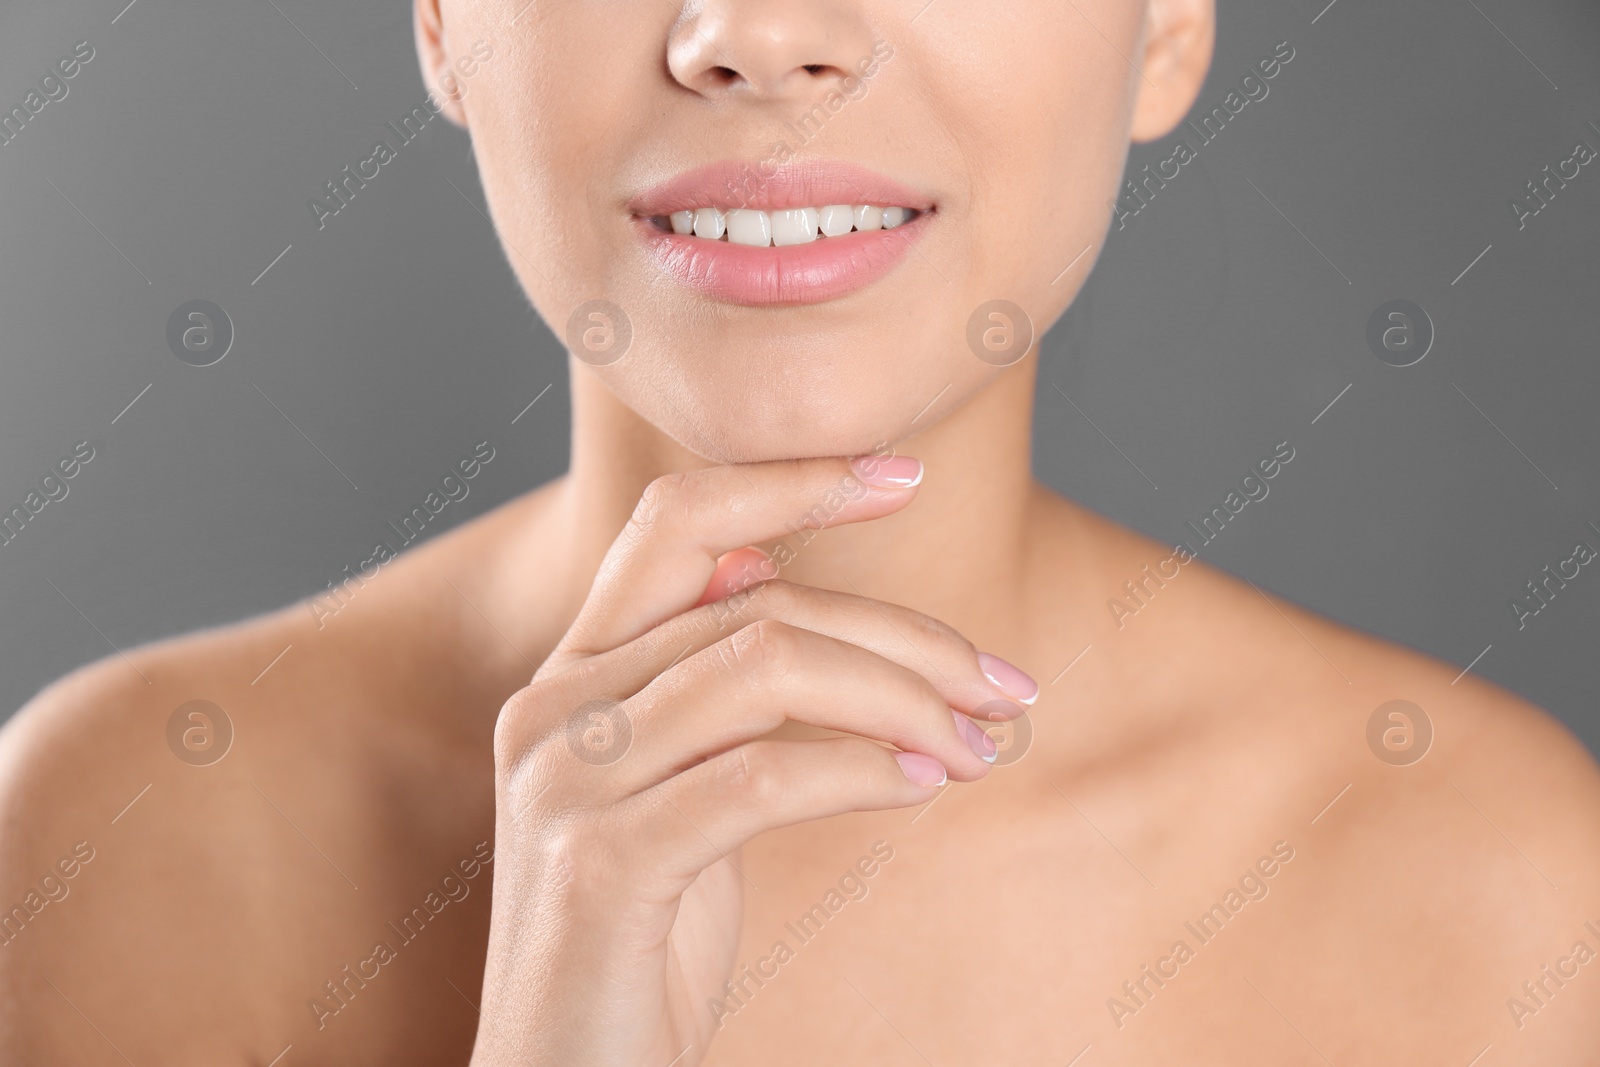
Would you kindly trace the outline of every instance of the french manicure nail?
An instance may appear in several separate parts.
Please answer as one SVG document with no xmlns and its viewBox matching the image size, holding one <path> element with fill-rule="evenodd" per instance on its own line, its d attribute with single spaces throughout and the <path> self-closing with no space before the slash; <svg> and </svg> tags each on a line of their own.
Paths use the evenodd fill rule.
<svg viewBox="0 0 1600 1067">
<path fill-rule="evenodd" d="M 1025 705 L 1032 705 L 1038 697 L 1039 689 L 1037 682 L 1024 672 L 996 656 L 986 653 L 979 653 L 977 657 L 981 671 L 1000 692 Z"/>
<path fill-rule="evenodd" d="M 925 787 L 938 787 L 944 785 L 947 780 L 947 775 L 943 766 L 933 758 L 919 753 L 909 752 L 897 752 L 894 757 L 907 777 L 912 783 Z"/>
<path fill-rule="evenodd" d="M 853 457 L 849 462 L 852 470 L 866 485 L 877 488 L 902 489 L 917 486 L 922 479 L 924 470 L 921 461 L 907 456 L 882 457 L 875 455 Z"/>
<path fill-rule="evenodd" d="M 967 716 L 951 709 L 958 731 L 973 753 L 988 763 L 993 763 L 998 755 L 998 749 L 992 738 L 980 727 Z"/>
</svg>

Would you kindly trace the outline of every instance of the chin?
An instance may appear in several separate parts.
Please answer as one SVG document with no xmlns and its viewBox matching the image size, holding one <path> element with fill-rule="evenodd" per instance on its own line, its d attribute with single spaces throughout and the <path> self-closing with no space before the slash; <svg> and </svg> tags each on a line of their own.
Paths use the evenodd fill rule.
<svg viewBox="0 0 1600 1067">
<path fill-rule="evenodd" d="M 879 452 L 937 420 L 929 405 L 938 396 L 944 410 L 953 396 L 964 397 L 979 387 L 987 376 L 964 361 L 927 354 L 916 360 L 917 343 L 861 340 L 850 349 L 826 348 L 802 350 L 795 346 L 753 352 L 729 345 L 718 350 L 741 352 L 738 361 L 697 359 L 691 364 L 675 354 L 636 352 L 611 372 L 630 364 L 625 372 L 601 374 L 609 390 L 626 406 L 695 455 L 716 463 L 747 463 L 782 459 L 858 455 Z"/>
</svg>

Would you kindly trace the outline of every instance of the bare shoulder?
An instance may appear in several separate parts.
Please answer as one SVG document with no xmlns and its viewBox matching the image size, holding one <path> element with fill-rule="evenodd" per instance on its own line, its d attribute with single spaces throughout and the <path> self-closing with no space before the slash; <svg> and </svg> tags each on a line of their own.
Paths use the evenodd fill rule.
<svg viewBox="0 0 1600 1067">
<path fill-rule="evenodd" d="M 240 701 L 240 692 L 282 646 L 270 647 L 281 624 L 263 622 L 170 642 L 92 664 L 45 689 L 0 732 L 0 976 L 0 1044 L 22 1051 L 22 1062 L 108 1062 L 159 1050 L 140 1040 L 138 1022 L 167 1015 L 160 1002 L 188 986 L 206 1001 L 237 998 L 246 992 L 224 973 L 218 982 L 200 978 L 199 964 L 217 952 L 244 954 L 255 946 L 249 916 L 276 882 L 270 822 L 249 795 L 257 775 L 271 783 L 264 756 L 239 742 L 240 733 L 257 727 L 255 709 Z M 178 1063 L 197 1050 L 173 1049 Z"/>
<path fill-rule="evenodd" d="M 345 963 L 371 953 L 372 934 L 357 918 L 408 911 L 400 897 L 417 894 L 472 850 L 475 797 L 460 757 L 396 715 L 385 725 L 381 695 L 366 687 L 351 651 L 297 649 L 272 662 L 305 631 L 295 610 L 136 651 L 86 667 L 42 692 L 0 735 L 0 1046 L 26 1051 L 21 1062 L 268 1062 L 315 1018 L 306 1007 Z"/>
<path fill-rule="evenodd" d="M 1154 798 L 1131 840 L 1160 841 L 1168 868 L 1206 870 L 1244 862 L 1278 839 L 1296 856 L 1271 886 L 1272 899 L 1228 937 L 1239 950 L 1238 969 L 1333 1062 L 1417 1062 L 1445 1057 L 1468 1063 L 1491 1043 L 1497 1063 L 1586 1062 L 1600 1054 L 1600 768 L 1584 745 L 1549 712 L 1471 672 L 1319 616 L 1288 599 L 1066 504 L 1060 525 L 1083 569 L 1040 593 L 1046 601 L 1077 602 L 1080 621 L 1061 621 L 1051 639 L 1062 662 L 1082 656 L 1059 687 L 1080 701 L 1132 708 L 1151 724 L 1125 747 L 1153 768 L 1137 792 Z M 1282 1022 L 1238 977 L 1234 984 L 1254 1007 Z"/>
<path fill-rule="evenodd" d="M 1072 604 L 1071 582 L 1093 587 L 1096 600 L 1075 600 L 1092 621 L 1068 647 L 1086 644 L 1139 663 L 1165 662 L 1175 668 L 1118 679 L 1137 688 L 1147 701 L 1195 703 L 1195 693 L 1218 693 L 1210 716 L 1231 732 L 1242 719 L 1255 722 L 1268 743 L 1315 742 L 1302 757 L 1332 764 L 1344 761 L 1395 788 L 1442 786 L 1453 796 L 1475 783 L 1503 799 L 1506 814 L 1526 817 L 1531 835 L 1558 852 L 1582 851 L 1600 839 L 1600 767 L 1584 745 L 1548 711 L 1460 667 L 1336 622 L 1195 557 L 1059 500 L 1050 501 L 1052 523 L 1072 530 L 1071 554 L 1085 561 L 1083 574 L 1038 584 L 1044 599 Z"/>
<path fill-rule="evenodd" d="M 1278 753 L 1320 788 L 1300 819 L 1304 881 L 1285 898 L 1279 933 L 1310 961 L 1309 998 L 1369 1025 L 1339 1034 L 1335 1060 L 1381 1059 L 1414 1042 L 1414 1058 L 1438 1054 L 1445 1042 L 1467 1062 L 1492 1043 L 1498 1063 L 1573 1062 L 1600 1054 L 1600 787 L 1600 770 L 1586 747 L 1547 710 L 1458 667 L 1343 626 L 1224 577 L 1241 612 L 1252 613 L 1235 634 L 1251 651 L 1263 693 L 1277 694 L 1285 720 Z M 1363 984 L 1388 991 L 1377 999 L 1361 992 Z"/>
<path fill-rule="evenodd" d="M 356 1049 L 379 1050 L 388 1063 L 437 1062 L 453 1057 L 475 1028 L 469 1004 L 445 1023 L 414 1018 L 405 1007 L 419 996 L 456 998 L 444 978 L 467 990 L 477 983 L 487 925 L 485 852 L 492 837 L 492 729 L 500 705 L 528 668 L 518 653 L 506 665 L 467 650 L 495 647 L 494 607 L 477 586 L 502 513 L 495 512 L 411 553 L 347 596 L 336 616 L 303 602 L 245 622 L 135 649 L 85 667 L 47 688 L 0 730 L 0 1044 L 24 1063 L 267 1063 L 293 1042 L 298 1063 L 346 1062 Z M 328 983 L 371 960 L 375 944 L 413 913 L 457 928 L 402 950 L 414 962 L 361 993 L 361 1010 L 347 1011 Z"/>
<path fill-rule="evenodd" d="M 1408 793 L 1436 794 L 1466 813 L 1505 847 L 1510 836 L 1527 854 L 1521 867 L 1544 882 L 1595 889 L 1600 870 L 1592 852 L 1600 839 L 1600 766 L 1585 745 L 1549 711 L 1461 667 L 1336 623 L 1278 597 L 1267 597 L 1246 587 L 1237 597 L 1257 610 L 1256 627 L 1277 633 L 1273 644 L 1263 637 L 1259 648 L 1298 658 L 1299 670 L 1283 672 L 1284 687 L 1296 672 L 1303 678 L 1299 700 L 1336 724 L 1386 803 Z M 1538 875 L 1534 854 L 1547 858 L 1550 879 Z"/>
</svg>

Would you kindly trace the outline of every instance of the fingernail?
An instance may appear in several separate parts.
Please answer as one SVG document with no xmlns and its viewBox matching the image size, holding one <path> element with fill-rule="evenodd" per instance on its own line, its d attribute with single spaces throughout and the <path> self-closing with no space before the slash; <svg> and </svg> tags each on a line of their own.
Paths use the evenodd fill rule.
<svg viewBox="0 0 1600 1067">
<path fill-rule="evenodd" d="M 925 787 L 938 787 L 944 785 L 947 780 L 945 769 L 937 760 L 923 754 L 910 752 L 896 752 L 895 758 L 908 779 L 913 783 Z"/>
<path fill-rule="evenodd" d="M 986 653 L 979 653 L 977 657 L 981 671 L 1000 692 L 1026 705 L 1032 705 L 1038 697 L 1039 689 L 1037 682 L 1024 672 L 996 656 Z"/>
<path fill-rule="evenodd" d="M 992 763 L 997 759 L 998 749 L 992 738 L 980 727 L 967 716 L 951 709 L 958 731 L 974 754 L 988 763 Z"/>
<path fill-rule="evenodd" d="M 867 486 L 881 488 L 900 489 L 913 487 L 919 484 L 923 476 L 923 465 L 920 460 L 906 456 L 881 457 L 874 455 L 853 457 L 849 462 L 852 470 Z"/>
</svg>

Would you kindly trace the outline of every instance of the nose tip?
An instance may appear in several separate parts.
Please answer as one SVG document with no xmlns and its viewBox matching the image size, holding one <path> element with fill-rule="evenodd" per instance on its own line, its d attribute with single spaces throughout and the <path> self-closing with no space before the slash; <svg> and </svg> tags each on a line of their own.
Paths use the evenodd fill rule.
<svg viewBox="0 0 1600 1067">
<path fill-rule="evenodd" d="M 709 0 L 692 6 L 675 23 L 668 45 L 668 66 L 676 82 L 708 98 L 736 94 L 765 99 L 803 96 L 819 84 L 851 76 L 855 63 L 871 53 L 871 36 L 856 13 L 805 0 Z"/>
</svg>

